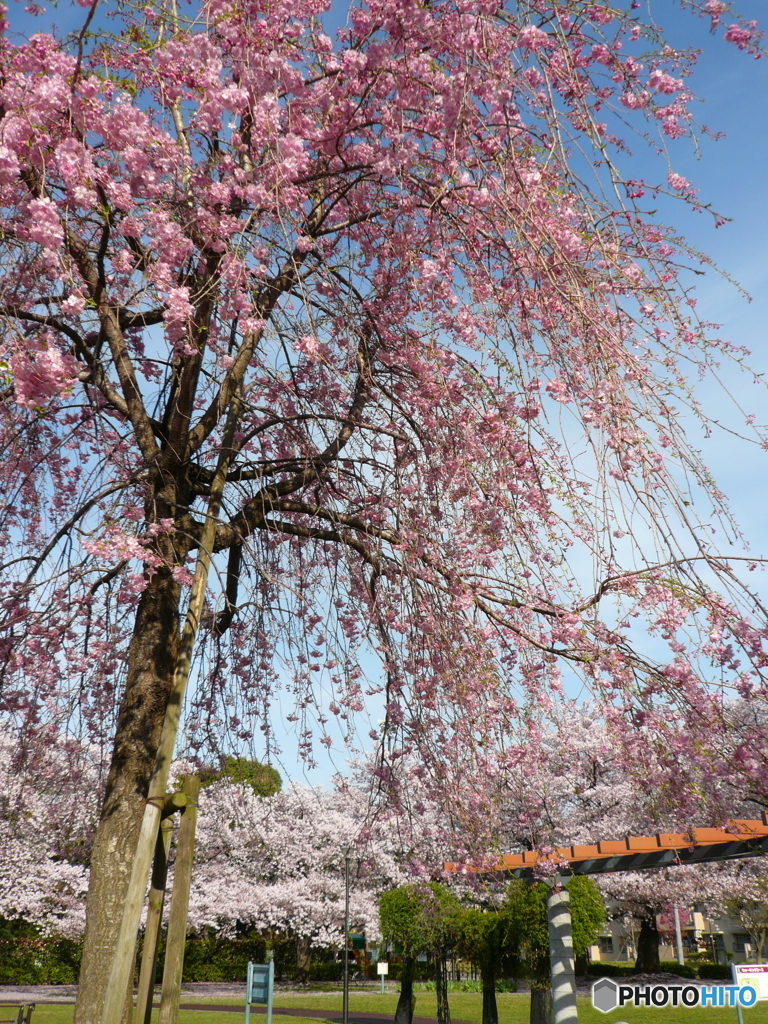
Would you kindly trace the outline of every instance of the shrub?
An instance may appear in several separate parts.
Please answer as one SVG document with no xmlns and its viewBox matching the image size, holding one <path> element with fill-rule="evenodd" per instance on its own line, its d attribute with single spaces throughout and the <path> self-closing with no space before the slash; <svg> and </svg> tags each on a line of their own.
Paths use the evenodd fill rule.
<svg viewBox="0 0 768 1024">
<path fill-rule="evenodd" d="M 337 982 L 341 980 L 343 969 L 343 962 L 331 962 L 312 961 L 310 965 L 309 974 L 309 979 L 313 981 L 318 981 Z M 350 963 L 350 971 L 357 969 Z"/>
<path fill-rule="evenodd" d="M 636 973 L 633 963 L 597 962 L 595 963 L 590 963 L 588 973 L 595 976 L 602 977 L 628 977 Z"/>
<path fill-rule="evenodd" d="M 692 963 L 679 964 L 675 961 L 660 961 L 660 972 L 683 978 L 711 978 L 718 979 L 726 977 L 730 978 L 730 970 L 727 966 L 702 963 Z M 588 973 L 593 976 L 618 977 L 633 977 L 637 972 L 633 963 L 607 963 L 590 963 Z M 713 970 L 715 973 L 705 973 Z"/>
<path fill-rule="evenodd" d="M 414 974 L 414 981 L 423 982 L 430 982 L 434 974 L 434 964 L 427 962 L 417 961 L 415 965 Z M 390 959 L 389 966 L 388 979 L 392 981 L 399 981 L 401 978 L 402 966 L 401 962 L 394 962 Z"/>
<path fill-rule="evenodd" d="M 698 963 L 698 977 L 703 980 L 705 979 L 714 980 L 730 980 L 732 975 L 730 966 L 724 964 L 706 963 Z"/>
<path fill-rule="evenodd" d="M 47 937 L 32 933 L 0 938 L 0 984 L 32 985 L 45 984 L 73 984 L 77 982 L 82 952 L 82 941 L 59 937 Z"/>
<path fill-rule="evenodd" d="M 662 961 L 660 966 L 661 972 L 674 975 L 680 977 L 693 979 L 699 977 L 697 966 L 686 963 L 681 965 L 675 961 Z"/>
<path fill-rule="evenodd" d="M 518 991 L 518 982 L 514 979 L 500 979 L 496 981 L 496 992 L 510 992 L 514 993 Z"/>
</svg>

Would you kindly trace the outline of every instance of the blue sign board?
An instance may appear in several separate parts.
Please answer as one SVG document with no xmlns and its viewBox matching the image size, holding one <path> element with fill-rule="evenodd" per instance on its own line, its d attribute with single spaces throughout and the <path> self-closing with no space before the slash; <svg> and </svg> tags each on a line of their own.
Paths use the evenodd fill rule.
<svg viewBox="0 0 768 1024">
<path fill-rule="evenodd" d="M 274 961 L 270 960 L 268 964 L 262 965 L 249 962 L 247 972 L 245 1018 L 245 1024 L 249 1024 L 250 1020 L 251 1004 L 257 1004 L 266 1005 L 266 1024 L 272 1024 L 273 993 L 274 987 Z"/>
</svg>

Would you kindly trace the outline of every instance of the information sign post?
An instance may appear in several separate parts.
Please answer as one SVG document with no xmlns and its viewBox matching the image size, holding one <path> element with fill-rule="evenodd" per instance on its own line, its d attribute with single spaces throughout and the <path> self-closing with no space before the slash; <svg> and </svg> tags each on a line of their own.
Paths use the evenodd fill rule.
<svg viewBox="0 0 768 1024">
<path fill-rule="evenodd" d="M 245 1024 L 249 1024 L 250 1020 L 251 1004 L 257 1004 L 266 1005 L 266 1024 L 272 1024 L 273 995 L 274 983 L 274 961 L 270 960 L 268 964 L 262 965 L 248 962 L 246 993 L 245 1016 Z"/>
<path fill-rule="evenodd" d="M 383 996 L 385 989 L 385 979 L 388 973 L 388 962 L 382 961 L 377 961 L 377 973 L 380 977 L 381 983 L 381 993 Z"/>
<path fill-rule="evenodd" d="M 757 993 L 757 1000 L 768 1000 L 768 964 L 732 964 L 732 975 L 734 984 L 742 987 L 748 985 L 754 988 Z M 740 1004 L 737 1000 L 737 1010 L 738 1024 L 743 1024 L 743 1016 Z"/>
</svg>

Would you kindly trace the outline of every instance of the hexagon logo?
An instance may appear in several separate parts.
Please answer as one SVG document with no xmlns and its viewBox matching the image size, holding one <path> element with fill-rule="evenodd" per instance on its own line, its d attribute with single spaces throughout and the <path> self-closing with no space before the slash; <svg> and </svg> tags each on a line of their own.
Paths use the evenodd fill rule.
<svg viewBox="0 0 768 1024">
<path fill-rule="evenodd" d="M 607 978 L 602 978 L 594 983 L 592 987 L 592 1001 L 594 1008 L 606 1014 L 617 1007 L 618 1003 L 618 987 L 614 982 Z"/>
</svg>

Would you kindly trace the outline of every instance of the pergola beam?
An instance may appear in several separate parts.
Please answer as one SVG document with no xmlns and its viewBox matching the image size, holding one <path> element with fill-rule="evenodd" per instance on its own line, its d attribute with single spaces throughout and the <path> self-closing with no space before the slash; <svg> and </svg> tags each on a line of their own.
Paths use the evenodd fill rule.
<svg viewBox="0 0 768 1024">
<path fill-rule="evenodd" d="M 534 878 L 538 863 L 552 861 L 560 873 L 583 875 L 625 871 L 637 871 L 682 864 L 711 862 L 762 855 L 768 852 L 768 815 L 764 814 L 762 820 L 732 820 L 723 828 L 692 829 L 690 833 L 662 833 L 647 837 L 628 837 L 623 840 L 604 841 L 591 845 L 581 845 L 559 848 L 547 854 L 536 851 L 504 855 L 495 865 L 479 867 L 474 865 L 450 863 L 443 865 L 447 871 L 463 873 L 482 873 L 507 872 L 521 878 Z"/>
</svg>

